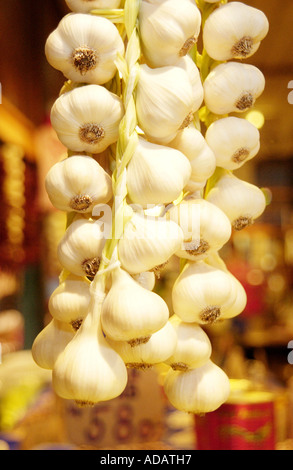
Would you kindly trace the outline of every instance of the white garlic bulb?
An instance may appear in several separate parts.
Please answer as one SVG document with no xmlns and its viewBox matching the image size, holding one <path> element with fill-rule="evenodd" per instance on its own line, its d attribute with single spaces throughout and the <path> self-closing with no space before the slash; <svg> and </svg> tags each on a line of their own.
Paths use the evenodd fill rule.
<svg viewBox="0 0 293 470">
<path fill-rule="evenodd" d="M 254 223 L 254 221 L 262 215 L 266 208 L 266 199 L 262 190 L 253 184 L 249 183 L 238 178 L 233 174 L 226 174 L 219 179 L 215 185 L 206 196 L 207 200 L 222 210 L 228 217 L 234 229 L 238 231 L 244 229 Z"/>
<path fill-rule="evenodd" d="M 138 274 L 142 272 L 157 270 L 168 262 L 171 257 L 181 248 L 183 241 L 183 233 L 178 224 L 163 217 L 158 217 L 146 216 L 138 212 L 134 213 L 130 221 L 126 224 L 123 236 L 118 243 L 118 256 L 123 268 L 131 274 Z"/>
<path fill-rule="evenodd" d="M 190 2 L 179 2 L 176 0 L 167 0 L 163 2 L 151 2 L 143 0 L 140 5 L 139 22 L 143 53 L 149 66 L 154 67 L 159 67 L 167 65 L 173 65 L 181 57 L 185 56 L 196 43 L 200 32 L 201 20 L 201 15 L 199 10 L 196 5 Z"/>
<path fill-rule="evenodd" d="M 94 314 L 89 313 L 74 337 L 59 356 L 53 368 L 52 381 L 54 389 L 59 396 L 65 399 L 75 400 L 80 406 L 91 406 L 102 401 L 110 400 L 120 395 L 125 389 L 127 382 L 127 369 L 122 359 L 109 345 L 104 337 L 103 333 L 100 326 L 100 319 Z M 92 306 L 91 311 L 98 307 Z"/>
<path fill-rule="evenodd" d="M 170 203 L 179 197 L 189 179 L 191 172 L 191 167 L 187 157 L 177 150 L 164 146 L 151 143 L 144 139 L 140 138 L 136 149 L 127 169 L 127 182 L 128 194 L 132 202 L 139 204 L 145 207 L 150 204 L 165 204 Z"/>
<path fill-rule="evenodd" d="M 184 154 L 189 160 L 192 168 L 190 179 L 186 187 L 193 192 L 203 188 L 210 177 L 214 174 L 216 167 L 216 160 L 215 155 L 203 136 L 201 132 L 196 129 L 193 125 L 192 125 L 178 132 L 174 140 L 173 140 L 167 145 L 178 150 Z"/>
<path fill-rule="evenodd" d="M 67 148 L 74 152 L 86 152 L 95 154 L 103 152 L 108 146 L 114 143 L 118 140 L 120 122 L 124 114 L 122 100 L 117 96 L 109 91 L 103 86 L 90 84 L 90 85 L 80 86 L 61 95 L 54 104 L 51 110 L 51 123 L 59 139 L 63 144 Z"/>
<path fill-rule="evenodd" d="M 52 370 L 58 357 L 63 351 L 69 342 L 73 339 L 75 332 L 73 328 L 67 323 L 52 319 L 37 336 L 34 341 L 32 347 L 32 356 L 37 365 L 43 369 Z"/>
<path fill-rule="evenodd" d="M 226 118 L 220 119 L 211 124 L 206 133 L 205 137 L 208 144 L 213 151 L 216 158 L 217 166 L 232 171 L 241 168 L 245 163 L 253 158 L 258 154 L 260 147 L 260 132 L 255 126 L 245 119 L 230 116 Z"/>
<path fill-rule="evenodd" d="M 267 17 L 261 10 L 252 7 L 241 2 L 235 1 L 219 6 L 207 19 L 203 31 L 203 38 L 204 46 L 209 56 L 217 61 L 225 61 L 233 59 L 243 59 L 251 57 L 258 49 L 262 40 L 265 38 L 269 30 L 269 23 Z"/>
<path fill-rule="evenodd" d="M 256 67 L 250 64 L 239 63 L 235 62 L 228 62 L 216 66 L 209 74 L 204 83 L 204 97 L 207 108 L 213 113 L 219 115 L 229 114 L 233 112 L 238 113 L 242 113 L 253 107 L 257 98 L 263 93 L 265 86 L 265 79 L 263 73 Z"/>
<path fill-rule="evenodd" d="M 121 1 L 122 0 L 65 0 L 67 5 L 72 11 L 77 12 L 81 12 L 88 13 L 92 10 L 99 9 L 114 9 L 119 8 Z"/>
<path fill-rule="evenodd" d="M 143 343 L 133 347 L 127 342 L 118 342 L 107 339 L 109 343 L 122 358 L 128 368 L 133 368 L 139 370 L 145 370 L 150 368 L 155 365 L 162 363 L 168 359 L 174 353 L 177 342 L 177 336 L 175 330 L 169 320 L 162 328 L 153 334 L 147 343 Z"/>
<path fill-rule="evenodd" d="M 203 261 L 197 262 L 189 262 L 175 281 L 172 292 L 172 301 L 175 314 L 185 322 L 190 323 L 197 323 L 201 325 L 212 324 L 221 319 L 234 317 L 241 314 L 243 305 L 241 301 L 239 305 L 235 302 L 238 291 L 238 287 L 234 281 L 233 276 L 222 270 L 208 264 Z"/>
<path fill-rule="evenodd" d="M 166 214 L 168 218 L 178 224 L 181 228 L 184 234 L 184 242 L 180 249 L 176 251 L 177 256 L 195 261 L 201 260 L 208 256 L 211 252 L 220 250 L 230 239 L 232 230 L 230 220 L 223 211 L 213 204 L 203 199 L 190 197 L 182 201 L 180 204 L 171 206 Z"/>
<path fill-rule="evenodd" d="M 88 313 L 91 298 L 90 289 L 90 282 L 85 278 L 81 278 L 71 274 L 53 291 L 49 299 L 48 306 L 49 311 L 53 318 L 62 322 L 71 324 L 74 329 L 78 329 L 82 321 Z"/>
<path fill-rule="evenodd" d="M 50 200 L 54 207 L 60 210 L 67 212 L 73 211 L 85 213 L 91 212 L 96 204 L 105 203 L 109 202 L 112 197 L 112 179 L 99 164 L 99 163 L 89 156 L 72 156 L 62 161 L 56 163 L 49 171 L 45 180 L 45 187 Z"/>
<path fill-rule="evenodd" d="M 58 26 L 49 36 L 46 42 L 45 49 L 46 57 L 50 65 L 56 69 L 61 71 L 66 78 L 74 82 L 91 83 L 100 85 L 104 84 L 113 78 L 117 70 L 115 63 L 118 54 L 124 55 L 125 50 L 123 41 L 115 25 L 107 19 L 102 17 L 80 13 L 71 13 L 62 18 Z"/>
<path fill-rule="evenodd" d="M 106 222 L 101 223 L 95 220 L 81 218 L 74 221 L 67 229 L 58 246 L 57 254 L 60 264 L 71 273 L 77 276 L 93 278 L 99 269 L 102 253 L 105 245 L 107 234 Z"/>
<path fill-rule="evenodd" d="M 173 353 L 165 362 L 167 364 L 171 366 L 173 370 L 183 371 L 187 371 L 196 367 L 200 367 L 209 361 L 212 353 L 212 347 L 210 339 L 203 329 L 197 323 L 185 323 L 176 315 L 174 315 L 169 319 L 176 333 L 177 339 L 177 343 L 176 348 Z"/>
<path fill-rule="evenodd" d="M 116 341 L 126 341 L 134 346 L 148 341 L 151 335 L 163 327 L 167 322 L 169 318 L 169 310 L 164 300 L 157 294 L 144 288 L 133 279 L 127 272 L 118 267 L 112 274 L 112 284 L 103 304 L 101 318 L 103 330 L 107 337 Z"/>
<path fill-rule="evenodd" d="M 228 377 L 224 371 L 210 360 L 208 363 L 200 367 L 186 372 L 174 371 L 172 369 L 167 373 L 164 384 L 164 390 L 167 397 L 171 404 L 179 410 L 200 415 L 214 411 L 224 404 L 230 396 L 230 382 Z"/>
<path fill-rule="evenodd" d="M 160 68 L 152 69 L 146 65 L 141 65 L 137 88 L 136 105 L 137 115 L 139 127 L 144 131 L 148 139 L 156 143 L 166 144 L 175 138 L 178 131 L 188 126 L 193 119 L 193 114 L 195 111 L 195 102 L 193 92 L 193 87 L 188 74 L 182 67 L 165 66 Z"/>
</svg>

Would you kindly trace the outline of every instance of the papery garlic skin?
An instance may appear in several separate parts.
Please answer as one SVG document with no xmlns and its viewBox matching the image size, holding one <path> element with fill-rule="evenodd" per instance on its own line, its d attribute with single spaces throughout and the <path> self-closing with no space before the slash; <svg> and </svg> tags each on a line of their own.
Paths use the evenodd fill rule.
<svg viewBox="0 0 293 470">
<path fill-rule="evenodd" d="M 59 139 L 63 144 L 67 148 L 74 152 L 86 152 L 96 154 L 103 152 L 109 146 L 117 141 L 119 136 L 119 128 L 120 122 L 124 114 L 124 108 L 121 98 L 110 92 L 103 86 L 92 84 L 78 87 L 61 95 L 55 102 L 51 110 L 51 123 Z"/>
<path fill-rule="evenodd" d="M 192 120 L 195 109 L 195 102 L 193 92 L 193 87 L 187 72 L 181 67 L 166 66 L 160 68 L 152 69 L 146 65 L 141 65 L 137 88 L 136 105 L 137 115 L 139 127 L 143 130 L 149 140 L 155 143 L 162 144 L 166 144 L 175 138 L 176 134 L 180 129 L 188 126 Z"/>
<path fill-rule="evenodd" d="M 173 370 L 185 372 L 196 367 L 200 367 L 209 361 L 212 353 L 212 347 L 210 339 L 203 329 L 197 323 L 185 323 L 176 315 L 174 315 L 169 319 L 176 333 L 177 340 L 177 344 L 173 354 L 164 362 L 171 366 Z"/>
<path fill-rule="evenodd" d="M 128 194 L 132 202 L 139 204 L 145 207 L 150 204 L 167 204 L 175 200 L 179 197 L 190 177 L 191 173 L 191 167 L 187 157 L 177 150 L 164 146 L 151 143 L 144 139 L 140 138 L 136 149 L 127 169 L 127 182 Z"/>
<path fill-rule="evenodd" d="M 177 336 L 172 324 L 168 321 L 165 326 L 153 334 L 147 343 L 144 343 L 133 347 L 127 342 L 118 342 L 107 339 L 109 343 L 122 358 L 128 368 L 140 370 L 146 370 L 157 364 L 163 363 L 165 361 L 174 353 L 177 342 Z"/>
<path fill-rule="evenodd" d="M 103 304 L 101 318 L 103 330 L 107 337 L 116 341 L 126 341 L 134 345 L 148 341 L 151 335 L 163 327 L 167 322 L 169 318 L 169 310 L 164 300 L 157 294 L 144 288 L 133 279 L 127 272 L 119 268 L 112 273 L 112 285 Z"/>
<path fill-rule="evenodd" d="M 86 276 L 91 279 L 95 276 L 99 268 L 102 254 L 105 244 L 110 224 L 110 221 L 108 228 L 105 221 L 101 222 L 94 220 L 81 218 L 74 221 L 67 229 L 58 246 L 57 254 L 60 264 L 71 273 L 81 277 Z"/>
<path fill-rule="evenodd" d="M 118 241 L 118 256 L 123 268 L 131 274 L 138 274 L 145 271 L 152 271 L 168 262 L 171 257 L 179 250 L 182 245 L 184 236 L 182 230 L 179 225 L 172 221 L 168 221 L 165 217 L 157 217 L 145 216 L 140 213 L 134 213 L 130 221 L 126 224 L 123 237 Z"/>
<path fill-rule="evenodd" d="M 231 223 L 225 213 L 216 206 L 203 199 L 190 197 L 184 200 L 180 204 L 171 206 L 166 214 L 168 219 L 172 220 L 180 226 L 184 234 L 184 242 L 180 249 L 176 251 L 177 256 L 195 261 L 201 260 L 208 256 L 211 252 L 220 250 L 229 240 L 232 234 Z"/>
<path fill-rule="evenodd" d="M 56 30 L 51 33 L 46 41 L 45 50 L 46 57 L 50 65 L 63 73 L 66 78 L 74 82 L 87 83 L 102 85 L 112 79 L 117 71 L 115 63 L 118 54 L 124 55 L 125 50 L 123 41 L 115 25 L 110 21 L 102 17 L 79 13 L 72 13 L 65 16 L 60 22 Z"/>
<path fill-rule="evenodd" d="M 192 124 L 186 128 L 178 132 L 174 140 L 173 140 L 167 145 L 178 150 L 186 156 L 190 162 L 192 171 L 189 182 L 187 184 L 187 189 L 190 189 L 192 192 L 203 188 L 210 177 L 214 174 L 216 167 L 216 159 L 214 153 L 207 143 L 201 132 L 196 129 Z"/>
<path fill-rule="evenodd" d="M 233 228 L 238 231 L 242 230 L 253 224 L 255 220 L 263 214 L 267 205 L 265 196 L 262 190 L 256 186 L 240 179 L 232 174 L 228 174 L 221 177 L 207 195 L 206 198 L 209 202 L 221 209 L 227 216 L 231 222 Z"/>
<path fill-rule="evenodd" d="M 207 108 L 213 113 L 217 115 L 224 115 L 232 113 L 241 113 L 245 112 L 253 107 L 257 98 L 263 93 L 265 86 L 265 79 L 263 73 L 256 67 L 250 64 L 234 62 L 228 62 L 216 66 L 210 73 L 204 82 L 204 97 Z"/>
<path fill-rule="evenodd" d="M 139 283 L 142 287 L 151 291 L 154 289 L 156 282 L 156 277 L 154 272 L 147 271 L 149 272 L 138 273 L 140 274 L 133 275 L 134 280 Z"/>
<path fill-rule="evenodd" d="M 269 23 L 267 17 L 261 10 L 252 7 L 240 2 L 235 1 L 222 5 L 211 14 L 205 23 L 203 31 L 203 38 L 204 46 L 209 56 L 217 61 L 225 61 L 235 59 L 243 59 L 251 57 L 259 48 L 262 40 L 267 36 L 269 29 Z"/>
<path fill-rule="evenodd" d="M 120 4 L 121 4 L 121 0 L 65 0 L 66 3 L 71 10 L 75 12 L 79 12 L 88 13 L 92 10 L 99 9 L 114 9 L 119 8 Z"/>
<path fill-rule="evenodd" d="M 182 57 L 176 62 L 175 66 L 183 69 L 187 73 L 188 77 L 193 89 L 193 113 L 197 112 L 200 108 L 203 102 L 204 96 L 204 91 L 202 82 L 199 70 L 192 58 L 188 54 L 186 57 Z"/>
<path fill-rule="evenodd" d="M 71 324 L 74 329 L 78 329 L 82 321 L 88 313 L 91 299 L 90 286 L 90 282 L 83 278 L 71 274 L 53 291 L 49 299 L 48 306 L 49 311 L 53 318 L 59 321 L 66 323 Z"/>
<path fill-rule="evenodd" d="M 96 204 L 105 203 L 109 202 L 113 195 L 112 188 L 112 179 L 99 164 L 92 157 L 84 156 L 72 156 L 62 161 L 55 164 L 49 171 L 45 180 L 45 187 L 50 200 L 54 207 L 60 210 L 67 212 L 75 211 L 76 212 L 87 213 L 91 212 Z"/>
<path fill-rule="evenodd" d="M 220 319 L 224 319 L 232 316 L 236 316 L 242 314 L 242 303 L 238 306 L 235 302 L 238 291 L 235 283 L 231 276 L 222 270 L 209 265 L 203 261 L 197 262 L 189 262 L 175 281 L 172 291 L 172 303 L 175 314 L 183 321 L 189 323 L 197 323 L 201 325 L 206 325 L 215 323 Z"/>
<path fill-rule="evenodd" d="M 74 400 L 79 404 L 85 406 L 91 406 L 102 401 L 110 400 L 120 395 L 125 389 L 127 382 L 127 369 L 122 359 L 109 345 L 103 335 L 97 321 L 93 320 L 91 315 L 89 314 L 76 334 L 58 358 L 53 369 L 52 380 L 53 387 L 56 393 L 62 398 Z"/>
<path fill-rule="evenodd" d="M 58 357 L 63 351 L 69 342 L 73 339 L 75 332 L 71 325 L 67 323 L 52 319 L 37 336 L 34 341 L 32 347 L 32 356 L 37 365 L 43 369 L 52 370 Z"/>
<path fill-rule="evenodd" d="M 147 64 L 152 67 L 159 67 L 167 65 L 172 65 L 181 57 L 185 56 L 196 43 L 200 32 L 201 20 L 201 15 L 199 10 L 196 5 L 190 2 L 179 2 L 176 0 L 167 0 L 163 2 L 150 2 L 143 0 L 140 5 L 139 22 L 143 53 L 146 59 Z"/>
<path fill-rule="evenodd" d="M 216 158 L 216 163 L 218 167 L 233 171 L 238 169 L 257 155 L 260 149 L 260 132 L 255 126 L 245 119 L 230 116 L 216 121 L 208 128 L 205 137 L 208 144 L 213 151 Z"/>
<path fill-rule="evenodd" d="M 164 384 L 164 390 L 167 397 L 171 404 L 177 409 L 182 411 L 199 415 L 212 412 L 216 410 L 228 400 L 230 393 L 230 382 L 227 374 L 210 360 L 208 363 L 198 368 L 185 372 L 175 371 L 171 370 L 167 373 Z"/>
</svg>

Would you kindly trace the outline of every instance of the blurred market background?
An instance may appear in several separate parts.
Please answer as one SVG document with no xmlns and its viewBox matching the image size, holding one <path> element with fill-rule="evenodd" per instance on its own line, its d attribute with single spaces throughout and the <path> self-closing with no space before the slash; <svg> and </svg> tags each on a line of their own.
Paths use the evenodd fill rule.
<svg viewBox="0 0 293 470">
<path fill-rule="evenodd" d="M 1 3 L 0 24 L 0 71 L 1 93 L 0 118 L 0 194 L 1 202 L 0 223 L 0 339 L 2 358 L 0 369 L 0 431 L 11 438 L 1 441 L 3 446 L 21 446 L 30 448 L 43 443 L 81 444 L 81 436 L 65 434 L 79 420 L 85 424 L 86 444 L 96 446 L 149 442 L 157 441 L 172 448 L 193 448 L 197 446 L 194 423 L 187 417 L 168 408 L 160 394 L 160 385 L 133 375 L 120 407 L 97 410 L 90 415 L 60 403 L 51 393 L 49 375 L 32 365 L 29 351 L 35 337 L 49 320 L 47 303 L 52 290 L 57 286 L 60 269 L 56 255 L 57 245 L 64 231 L 64 214 L 53 209 L 44 190 L 44 179 L 48 170 L 62 155 L 64 150 L 49 125 L 49 110 L 64 82 L 63 76 L 48 65 L 44 55 L 44 44 L 48 36 L 68 10 L 63 0 L 10 0 Z M 239 177 L 269 190 L 272 200 L 262 218 L 253 226 L 240 233 L 235 233 L 222 254 L 230 269 L 246 288 L 249 300 L 245 312 L 237 319 L 220 324 L 207 330 L 213 344 L 215 361 L 234 379 L 243 384 L 253 383 L 262 390 L 271 393 L 274 410 L 275 445 L 286 447 L 293 444 L 293 365 L 289 359 L 290 343 L 293 339 L 293 102 L 287 99 L 293 86 L 292 26 L 293 6 L 292 0 L 248 0 L 244 2 L 265 12 L 270 22 L 270 33 L 259 50 L 249 61 L 261 69 L 266 78 L 266 90 L 246 117 L 261 130 L 261 150 L 258 156 L 236 173 Z M 105 439 L 105 423 L 101 425 L 103 412 L 122 423 L 121 432 Z M 168 302 L 168 286 L 172 285 L 176 271 L 166 270 L 157 287 Z M 146 390 L 153 395 L 157 393 L 163 404 L 154 411 L 144 395 Z M 129 432 L 131 420 L 136 421 L 142 399 L 146 416 L 141 416 L 135 432 Z M 201 422 L 202 434 L 207 423 Z M 45 416 L 47 425 L 43 427 Z"/>
</svg>

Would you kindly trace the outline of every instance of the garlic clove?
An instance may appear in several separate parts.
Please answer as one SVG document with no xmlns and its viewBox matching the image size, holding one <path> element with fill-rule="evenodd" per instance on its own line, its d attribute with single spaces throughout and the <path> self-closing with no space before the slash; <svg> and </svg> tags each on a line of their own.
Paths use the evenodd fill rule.
<svg viewBox="0 0 293 470">
<path fill-rule="evenodd" d="M 163 2 L 151 2 L 143 0 L 140 5 L 139 22 L 143 53 L 148 65 L 152 67 L 160 67 L 168 65 L 173 65 L 179 58 L 188 54 L 191 49 L 196 43 L 200 32 L 201 20 L 201 15 L 199 10 L 195 4 L 190 2 L 179 2 L 176 0 L 167 0 Z"/>
<path fill-rule="evenodd" d="M 83 278 L 71 274 L 54 290 L 49 299 L 48 306 L 49 311 L 53 318 L 62 322 L 71 324 L 76 331 L 85 317 L 87 315 L 91 299 L 90 288 L 90 282 Z"/>
<path fill-rule="evenodd" d="M 123 104 L 121 98 L 110 92 L 104 87 L 99 85 L 89 84 L 91 85 L 80 86 L 69 91 L 61 95 L 54 104 L 51 110 L 51 123 L 59 139 L 64 146 L 74 152 L 86 152 L 96 154 L 100 153 L 118 140 L 119 134 L 119 126 L 124 113 Z"/>
<path fill-rule="evenodd" d="M 178 132 L 174 140 L 173 140 L 167 145 L 178 150 L 186 156 L 190 162 L 192 170 L 189 182 L 187 183 L 187 187 L 194 191 L 203 187 L 204 187 L 208 179 L 214 174 L 216 167 L 216 159 L 212 150 L 201 133 L 194 126 L 190 125 L 190 126 Z"/>
<path fill-rule="evenodd" d="M 183 233 L 178 224 L 163 217 L 155 217 L 142 215 L 141 213 L 134 213 L 130 221 L 126 224 L 123 236 L 118 243 L 118 256 L 123 268 L 131 274 L 138 274 L 142 272 L 157 270 L 166 264 L 169 260 L 182 245 L 183 239 Z"/>
<path fill-rule="evenodd" d="M 174 315 L 169 319 L 176 333 L 177 339 L 177 343 L 176 348 L 173 353 L 165 362 L 167 364 L 171 366 L 173 370 L 185 372 L 196 367 L 200 367 L 209 361 L 212 353 L 212 348 L 210 340 L 204 330 L 196 323 L 185 323 L 176 315 Z"/>
<path fill-rule="evenodd" d="M 140 138 L 138 145 L 127 169 L 127 183 L 128 193 L 131 201 L 144 207 L 150 204 L 167 204 L 177 199 L 180 195 L 189 179 L 191 172 L 191 167 L 187 158 L 179 151 L 165 146 L 154 144 Z"/>
<path fill-rule="evenodd" d="M 86 156 L 72 156 L 52 166 L 46 177 L 45 182 L 46 190 L 50 200 L 54 207 L 60 210 L 67 212 L 75 211 L 85 213 L 91 212 L 96 204 L 105 203 L 109 202 L 112 197 L 112 179 L 104 170 L 93 158 Z"/>
<path fill-rule="evenodd" d="M 67 229 L 58 246 L 57 254 L 60 264 L 71 273 L 82 277 L 86 276 L 90 279 L 94 278 L 99 268 L 102 254 L 109 231 L 110 220 L 108 226 L 105 221 L 101 222 L 97 220 L 78 218 Z"/>
<path fill-rule="evenodd" d="M 171 323 L 168 321 L 162 328 L 153 334 L 147 343 L 142 344 L 132 347 L 128 342 L 118 342 L 107 339 L 109 343 L 122 358 L 128 368 L 140 370 L 146 370 L 165 361 L 174 353 L 177 342 L 177 337 L 174 329 Z"/>
<path fill-rule="evenodd" d="M 205 137 L 208 144 L 213 151 L 216 158 L 216 162 L 217 166 L 231 171 L 241 168 L 245 163 L 253 158 L 258 154 L 260 147 L 260 132 L 255 126 L 245 119 L 230 116 L 216 121 L 208 128 Z"/>
<path fill-rule="evenodd" d="M 229 379 L 224 371 L 210 360 L 208 363 L 198 368 L 185 372 L 175 371 L 171 370 L 167 373 L 164 384 L 164 390 L 167 397 L 171 404 L 177 409 L 182 411 L 199 415 L 212 412 L 216 410 L 228 400 L 230 393 L 230 383 Z"/>
<path fill-rule="evenodd" d="M 107 19 L 102 17 L 80 13 L 71 13 L 62 18 L 57 28 L 49 36 L 46 42 L 45 49 L 46 57 L 50 65 L 63 73 L 66 78 L 78 83 L 91 83 L 99 85 L 104 84 L 113 78 L 117 70 L 115 63 L 118 54 L 124 55 L 125 50 L 123 41 L 115 25 Z"/>
<path fill-rule="evenodd" d="M 65 0 L 65 1 L 67 5 L 72 11 L 77 12 L 89 13 L 91 11 L 97 9 L 114 9 L 119 8 L 120 4 L 121 4 L 121 0 Z"/>
<path fill-rule="evenodd" d="M 74 337 L 75 333 L 74 329 L 67 323 L 52 319 L 37 336 L 34 341 L 32 347 L 32 356 L 37 365 L 43 369 L 52 370 L 57 359 L 67 345 Z"/>
<path fill-rule="evenodd" d="M 254 223 L 254 221 L 262 215 L 266 208 L 266 199 L 262 190 L 254 185 L 238 178 L 233 174 L 228 174 L 221 177 L 215 185 L 206 196 L 207 200 L 222 210 L 227 216 L 231 222 L 233 228 L 238 231 L 242 230 Z"/>
<path fill-rule="evenodd" d="M 134 280 L 139 283 L 142 287 L 151 291 L 154 289 L 156 281 L 156 277 L 154 272 L 151 272 L 147 271 L 149 272 L 138 273 L 140 274 L 133 275 Z"/>
<path fill-rule="evenodd" d="M 232 230 L 230 220 L 223 211 L 213 204 L 203 199 L 197 198 L 188 198 L 177 205 L 171 206 L 166 214 L 168 219 L 178 224 L 181 228 L 184 234 L 184 243 L 176 253 L 177 256 L 195 261 L 201 260 L 207 257 L 211 252 L 220 250 L 230 239 Z"/>
<path fill-rule="evenodd" d="M 53 387 L 57 395 L 65 399 L 75 400 L 81 406 L 92 406 L 102 401 L 107 401 L 117 397 L 124 391 L 127 383 L 127 370 L 123 361 L 120 357 L 109 345 L 104 337 L 99 324 L 100 320 L 89 314 L 74 337 L 68 344 L 57 360 L 53 369 L 52 380 Z"/>
<path fill-rule="evenodd" d="M 200 325 L 211 325 L 217 322 L 221 319 L 225 319 L 227 314 L 229 317 L 231 310 L 235 303 L 237 292 L 235 283 L 230 274 L 222 270 L 209 265 L 203 261 L 197 262 L 189 262 L 175 281 L 172 291 L 172 301 L 174 312 L 181 320 L 187 323 L 197 323 Z"/>
<path fill-rule="evenodd" d="M 148 341 L 151 335 L 163 327 L 167 322 L 169 318 L 169 310 L 164 300 L 157 294 L 144 288 L 133 279 L 127 272 L 119 268 L 112 273 L 112 285 L 107 295 L 102 308 L 101 320 L 104 333 L 111 339 L 117 341 L 126 341 L 135 346 Z"/>
<path fill-rule="evenodd" d="M 206 22 L 203 31 L 203 38 L 204 46 L 209 56 L 217 61 L 225 61 L 235 59 L 245 59 L 251 57 L 258 49 L 262 40 L 267 36 L 269 29 L 269 23 L 265 14 L 260 10 L 247 5 L 241 2 L 234 1 L 221 6 L 211 13 Z"/>
<path fill-rule="evenodd" d="M 207 108 L 213 113 L 217 115 L 224 115 L 232 113 L 242 113 L 253 107 L 257 98 L 263 93 L 265 86 L 265 79 L 263 73 L 256 67 L 252 65 L 234 62 L 228 62 L 216 66 L 210 73 L 204 82 L 204 97 Z"/>
<path fill-rule="evenodd" d="M 137 87 L 136 106 L 139 127 L 143 130 L 149 140 L 156 143 L 165 145 L 175 138 L 176 134 L 180 129 L 188 126 L 193 118 L 195 103 L 192 84 L 188 74 L 182 67 L 165 66 L 160 68 L 152 69 L 145 64 L 140 66 L 140 73 Z"/>
</svg>

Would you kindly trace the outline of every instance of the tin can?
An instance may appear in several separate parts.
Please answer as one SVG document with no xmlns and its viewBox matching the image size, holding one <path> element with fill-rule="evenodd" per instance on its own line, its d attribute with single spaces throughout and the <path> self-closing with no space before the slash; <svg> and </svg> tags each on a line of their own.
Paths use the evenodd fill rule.
<svg viewBox="0 0 293 470">
<path fill-rule="evenodd" d="M 231 381 L 232 392 L 228 401 L 217 410 L 202 417 L 195 417 L 196 446 L 197 450 L 276 450 L 276 434 L 275 396 L 272 392 L 264 390 L 255 390 L 248 381 L 239 381 L 242 383 Z"/>
</svg>

